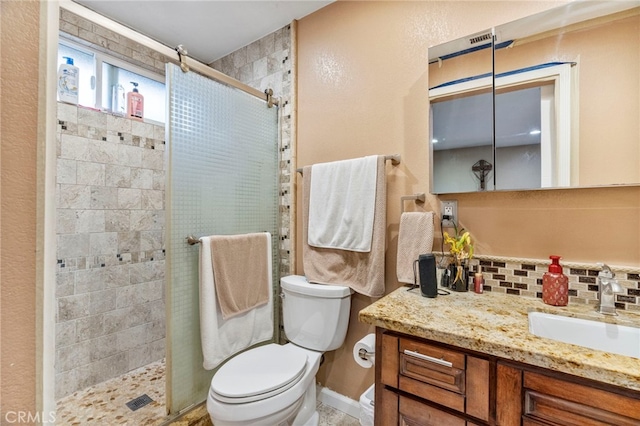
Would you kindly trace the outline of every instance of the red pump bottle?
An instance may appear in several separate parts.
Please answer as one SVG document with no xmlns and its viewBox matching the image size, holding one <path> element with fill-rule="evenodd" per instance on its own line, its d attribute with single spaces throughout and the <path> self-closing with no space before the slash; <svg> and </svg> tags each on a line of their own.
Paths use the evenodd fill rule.
<svg viewBox="0 0 640 426">
<path fill-rule="evenodd" d="M 542 299 L 545 304 L 556 306 L 566 306 L 568 303 L 568 277 L 563 274 L 563 270 L 559 262 L 560 256 L 550 255 L 551 263 L 547 271 L 543 276 L 543 280 Z"/>
</svg>

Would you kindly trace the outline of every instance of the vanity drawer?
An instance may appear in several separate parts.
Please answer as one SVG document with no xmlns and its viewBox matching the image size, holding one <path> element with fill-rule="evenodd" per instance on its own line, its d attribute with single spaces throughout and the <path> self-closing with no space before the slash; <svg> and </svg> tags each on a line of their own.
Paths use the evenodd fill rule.
<svg viewBox="0 0 640 426">
<path fill-rule="evenodd" d="M 399 350 L 400 364 L 399 369 L 400 379 L 409 378 L 459 394 L 464 395 L 465 391 L 465 354 L 420 342 L 401 339 Z"/>
<path fill-rule="evenodd" d="M 489 417 L 489 361 L 422 340 L 385 335 L 383 340 L 382 381 L 385 384 L 421 398 L 486 421 Z"/>
</svg>

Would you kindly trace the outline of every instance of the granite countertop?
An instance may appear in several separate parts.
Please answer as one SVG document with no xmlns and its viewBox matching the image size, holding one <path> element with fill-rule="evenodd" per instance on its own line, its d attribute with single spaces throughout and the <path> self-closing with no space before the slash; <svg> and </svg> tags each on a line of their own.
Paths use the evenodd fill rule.
<svg viewBox="0 0 640 426">
<path fill-rule="evenodd" d="M 592 305 L 571 305 L 564 307 L 555 307 L 544 304 L 542 300 L 498 293 L 477 294 L 472 292 L 456 293 L 431 299 L 420 296 L 419 289 L 407 291 L 408 287 L 401 287 L 358 312 L 360 321 L 386 329 L 459 347 L 507 359 L 525 363 L 640 391 L 640 359 L 599 351 L 536 336 L 528 332 L 528 312 L 537 311 L 635 326 L 640 328 L 640 315 L 618 311 L 620 316 L 612 317 L 597 313 Z"/>
</svg>

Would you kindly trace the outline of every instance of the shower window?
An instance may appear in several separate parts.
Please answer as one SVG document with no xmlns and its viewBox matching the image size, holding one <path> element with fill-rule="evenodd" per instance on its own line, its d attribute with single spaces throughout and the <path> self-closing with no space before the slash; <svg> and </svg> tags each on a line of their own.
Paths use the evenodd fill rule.
<svg viewBox="0 0 640 426">
<path fill-rule="evenodd" d="M 133 90 L 132 81 L 139 84 L 138 89 L 145 99 L 144 108 L 144 115 L 145 121 L 159 124 L 165 123 L 166 107 L 164 76 L 146 70 L 126 62 L 86 47 L 78 45 L 68 40 L 61 40 L 58 46 L 58 66 L 65 62 L 64 56 L 74 58 L 74 65 L 79 68 L 79 104 L 87 107 L 100 109 L 107 112 L 124 113 L 126 109 L 126 99 L 120 103 L 114 103 L 114 86 L 120 85 L 123 95 Z"/>
<path fill-rule="evenodd" d="M 108 63 L 116 61 L 110 59 L 109 62 L 105 61 L 102 64 L 102 93 L 103 93 L 101 105 L 104 110 L 115 112 L 124 112 L 116 110 L 119 104 L 114 102 L 113 92 L 120 88 L 126 93 L 132 91 L 133 87 L 132 82 L 138 83 L 138 90 L 144 97 L 144 113 L 145 119 L 161 123 L 165 121 L 166 110 L 165 87 L 164 83 L 153 78 L 146 77 L 138 73 L 133 72 L 121 67 Z M 124 106 L 126 110 L 126 103 Z"/>
</svg>

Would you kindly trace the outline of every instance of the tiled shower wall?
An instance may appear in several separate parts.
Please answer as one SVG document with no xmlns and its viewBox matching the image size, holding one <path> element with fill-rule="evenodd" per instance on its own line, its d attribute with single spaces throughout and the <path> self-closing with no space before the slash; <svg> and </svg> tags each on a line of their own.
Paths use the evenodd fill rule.
<svg viewBox="0 0 640 426">
<path fill-rule="evenodd" d="M 293 179 L 296 178 L 292 163 L 293 145 L 292 124 L 295 120 L 292 105 L 295 94 L 292 70 L 292 35 L 293 30 L 290 24 L 210 64 L 211 67 L 244 83 L 261 91 L 272 89 L 274 96 L 280 100 L 280 200 L 279 211 L 280 215 L 279 272 L 281 277 L 292 274 L 291 237 L 291 230 L 294 226 L 291 205 L 292 205 Z M 284 335 L 282 309 L 276 296 L 276 308 L 279 318 L 280 341 L 284 344 Z"/>
<path fill-rule="evenodd" d="M 272 89 L 273 95 L 280 100 L 280 130 L 281 134 L 280 151 L 280 276 L 285 276 L 291 274 L 291 258 L 290 254 L 291 246 L 291 203 L 292 177 L 292 136 L 291 132 L 292 120 L 292 103 L 294 92 L 292 85 L 291 34 L 291 25 L 287 25 L 279 30 L 260 39 L 210 64 L 215 69 L 261 91 Z"/>
<path fill-rule="evenodd" d="M 165 352 L 164 257 L 164 127 L 136 121 L 81 107 L 58 103 L 57 195 L 57 256 L 58 260 L 56 296 L 57 300 L 56 325 L 56 399 L 162 358 Z"/>
</svg>

